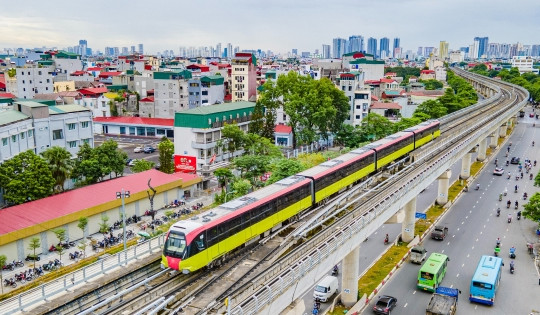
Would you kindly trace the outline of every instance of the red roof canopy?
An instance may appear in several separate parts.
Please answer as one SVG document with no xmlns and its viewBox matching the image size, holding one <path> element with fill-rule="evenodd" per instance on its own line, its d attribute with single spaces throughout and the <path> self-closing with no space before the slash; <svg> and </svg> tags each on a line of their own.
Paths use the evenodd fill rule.
<svg viewBox="0 0 540 315">
<path fill-rule="evenodd" d="M 288 134 L 292 133 L 292 128 L 290 126 L 286 125 L 276 125 L 274 131 L 277 133 L 283 133 Z"/>
<path fill-rule="evenodd" d="M 393 79 L 388 79 L 384 78 L 379 80 L 381 81 L 379 82 L 384 83 L 390 83 L 397 82 Z"/>
<path fill-rule="evenodd" d="M 122 124 L 135 125 L 149 125 L 170 126 L 170 127 L 174 126 L 174 119 L 156 118 L 132 117 L 97 117 L 93 118 L 93 122 L 106 123 Z"/>
<path fill-rule="evenodd" d="M 0 93 L 0 98 L 14 98 L 12 99 L 16 98 L 16 96 L 10 93 Z"/>
<path fill-rule="evenodd" d="M 436 72 L 433 70 L 422 70 L 421 73 L 426 74 L 433 74 Z"/>
<path fill-rule="evenodd" d="M 140 100 L 140 102 L 154 102 L 154 98 L 153 96 L 149 96 L 147 97 L 146 97 Z"/>
<path fill-rule="evenodd" d="M 402 105 L 401 107 L 398 103 L 387 103 L 377 102 L 373 102 L 371 106 L 369 107 L 372 109 L 398 109 L 398 110 L 402 109 Z"/>
<path fill-rule="evenodd" d="M 191 70 L 192 69 L 198 69 L 202 72 L 208 72 L 209 70 L 209 66 L 204 65 L 200 64 L 192 64 L 186 67 L 186 68 Z"/>
<path fill-rule="evenodd" d="M 365 55 L 364 54 L 359 52 L 360 53 L 357 53 L 353 54 L 353 58 L 356 59 L 365 58 Z"/>
<path fill-rule="evenodd" d="M 88 71 L 100 71 L 103 69 L 99 67 L 91 67 L 86 70 Z"/>
<path fill-rule="evenodd" d="M 99 75 L 100 78 L 106 78 L 114 76 L 117 76 L 121 74 L 123 72 L 119 72 L 118 71 L 114 72 L 101 72 Z"/>
<path fill-rule="evenodd" d="M 98 95 L 103 94 L 108 92 L 108 89 L 105 87 L 101 87 L 97 88 L 88 88 L 80 89 L 79 92 L 84 95 Z"/>
<path fill-rule="evenodd" d="M 116 192 L 124 189 L 132 194 L 148 190 L 147 182 L 151 177 L 152 181 L 152 185 L 156 187 L 170 183 L 180 179 L 184 181 L 189 181 L 198 177 L 197 175 L 182 173 L 167 174 L 153 169 L 147 171 L 102 182 L 92 185 L 58 194 L 45 198 L 15 206 L 6 208 L 0 211 L 0 234 L 4 234 L 32 226 L 41 224 L 50 220 L 59 219 L 64 216 L 73 213 L 89 208 L 98 206 L 116 199 Z"/>
</svg>

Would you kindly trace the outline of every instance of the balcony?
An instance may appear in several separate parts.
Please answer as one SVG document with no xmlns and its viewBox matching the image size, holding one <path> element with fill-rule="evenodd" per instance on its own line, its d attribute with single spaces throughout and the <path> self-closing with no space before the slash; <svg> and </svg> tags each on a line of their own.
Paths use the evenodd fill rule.
<svg viewBox="0 0 540 315">
<path fill-rule="evenodd" d="M 192 141 L 192 145 L 191 143 L 192 148 L 199 149 L 207 149 L 215 147 L 217 145 L 217 141 Z"/>
</svg>

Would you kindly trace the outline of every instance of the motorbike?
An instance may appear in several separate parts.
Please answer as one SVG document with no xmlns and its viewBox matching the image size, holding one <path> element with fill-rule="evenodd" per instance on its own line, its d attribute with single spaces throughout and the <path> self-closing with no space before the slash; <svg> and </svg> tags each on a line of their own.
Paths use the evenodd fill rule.
<svg viewBox="0 0 540 315">
<path fill-rule="evenodd" d="M 513 219 L 509 216 L 507 220 L 509 224 L 510 222 L 511 224 L 511 219 Z"/>
<path fill-rule="evenodd" d="M 506 161 L 506 166 L 509 166 L 509 161 Z"/>
<path fill-rule="evenodd" d="M 384 245 L 387 245 L 389 242 L 389 238 L 387 235 L 384 240 Z"/>
<path fill-rule="evenodd" d="M 511 203 L 510 199 L 508 202 L 507 200 L 507 208 L 510 208 Z"/>
<path fill-rule="evenodd" d="M 516 258 L 515 249 L 516 248 L 511 248 L 509 252 L 509 256 L 511 259 L 515 259 Z"/>
<path fill-rule="evenodd" d="M 12 263 L 9 263 L 5 265 L 2 268 L 2 270 L 8 270 L 12 271 L 16 268 L 15 267 Z"/>
<path fill-rule="evenodd" d="M 500 215 L 501 210 L 499 209 L 497 209 L 497 213 L 496 216 L 499 217 Z"/>
<path fill-rule="evenodd" d="M 478 183 L 475 188 L 475 190 L 479 190 L 480 189 L 480 185 Z"/>
<path fill-rule="evenodd" d="M 515 209 L 518 209 L 518 204 L 516 202 L 515 206 Z"/>
<path fill-rule="evenodd" d="M 527 193 L 524 193 L 523 196 L 523 200 L 526 200 L 528 196 Z"/>
<path fill-rule="evenodd" d="M 499 196 L 499 201 L 503 201 L 502 200 L 503 195 L 501 193 Z"/>
<path fill-rule="evenodd" d="M 14 279 L 12 278 L 8 279 L 4 279 L 4 286 L 11 286 L 12 288 L 16 288 L 17 286 L 17 285 Z"/>
<path fill-rule="evenodd" d="M 513 264 L 511 264 L 510 267 L 510 273 L 513 274 L 515 269 Z"/>
<path fill-rule="evenodd" d="M 517 220 L 520 220 L 521 216 L 521 212 L 520 210 L 517 214 Z"/>
<path fill-rule="evenodd" d="M 529 175 L 529 179 L 532 180 L 533 178 L 533 174 L 532 173 Z"/>
<path fill-rule="evenodd" d="M 337 276 L 339 271 L 337 266 L 334 266 L 334 267 L 331 274 L 333 276 Z"/>
<path fill-rule="evenodd" d="M 71 260 L 74 260 L 81 257 L 82 255 L 83 254 L 78 251 L 76 251 L 72 253 L 69 253 L 69 256 Z"/>
</svg>

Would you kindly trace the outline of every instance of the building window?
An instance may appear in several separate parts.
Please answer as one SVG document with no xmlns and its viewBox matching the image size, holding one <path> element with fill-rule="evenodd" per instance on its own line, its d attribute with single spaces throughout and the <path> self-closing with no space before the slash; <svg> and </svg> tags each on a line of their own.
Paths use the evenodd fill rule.
<svg viewBox="0 0 540 315">
<path fill-rule="evenodd" d="M 143 127 L 137 127 L 137 135 L 140 136 L 145 136 L 145 128 Z"/>
<path fill-rule="evenodd" d="M 361 105 L 356 105 L 356 109 L 361 109 Z"/>
<path fill-rule="evenodd" d="M 76 128 L 76 124 L 74 123 L 69 123 L 68 126 L 68 130 L 75 130 Z"/>
<path fill-rule="evenodd" d="M 17 135 L 12 135 L 11 138 L 12 138 L 12 142 L 15 143 L 17 142 Z"/>
<path fill-rule="evenodd" d="M 69 148 L 73 148 L 77 147 L 77 141 L 70 141 L 68 142 Z"/>
<path fill-rule="evenodd" d="M 2 146 L 7 146 L 8 144 L 8 138 L 2 138 Z"/>
<path fill-rule="evenodd" d="M 90 144 L 90 138 L 86 138 L 88 139 L 82 139 L 83 142 L 88 144 L 89 142 Z"/>
<path fill-rule="evenodd" d="M 149 136 L 155 136 L 155 128 L 153 128 L 147 127 L 146 130 L 146 135 Z"/>
<path fill-rule="evenodd" d="M 156 132 L 157 135 L 160 136 L 165 136 L 165 130 L 163 129 L 157 129 Z"/>
<path fill-rule="evenodd" d="M 28 135 L 28 139 L 29 138 L 33 137 L 33 130 L 28 130 L 27 135 Z"/>
<path fill-rule="evenodd" d="M 89 122 L 87 121 L 83 121 L 85 122 L 81 122 L 81 128 L 88 128 L 89 126 Z"/>
<path fill-rule="evenodd" d="M 120 134 L 126 134 L 126 127 L 125 126 L 121 126 L 120 129 Z"/>
<path fill-rule="evenodd" d="M 63 139 L 63 130 L 59 129 L 57 130 L 53 130 L 53 140 L 56 140 Z"/>
<path fill-rule="evenodd" d="M 135 127 L 129 127 L 129 134 L 131 135 L 135 135 L 136 130 Z"/>
<path fill-rule="evenodd" d="M 23 131 L 20 135 L 21 140 L 22 139 L 25 139 L 26 133 L 24 132 Z"/>
<path fill-rule="evenodd" d="M 202 91 L 202 93 L 200 94 L 204 95 L 208 95 L 208 91 Z"/>
<path fill-rule="evenodd" d="M 360 115 L 356 115 L 356 117 L 355 115 L 356 119 L 360 119 Z"/>
<path fill-rule="evenodd" d="M 349 86 L 349 91 L 352 91 L 352 86 Z"/>
</svg>

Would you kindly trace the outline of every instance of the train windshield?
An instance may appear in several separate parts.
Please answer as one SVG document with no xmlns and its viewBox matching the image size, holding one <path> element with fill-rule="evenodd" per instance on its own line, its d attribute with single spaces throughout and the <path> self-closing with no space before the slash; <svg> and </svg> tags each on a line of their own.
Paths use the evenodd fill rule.
<svg viewBox="0 0 540 315">
<path fill-rule="evenodd" d="M 186 247 L 186 242 L 185 235 L 180 232 L 175 232 L 171 231 L 164 246 L 164 255 L 179 258 L 184 258 L 185 251 Z"/>
</svg>

